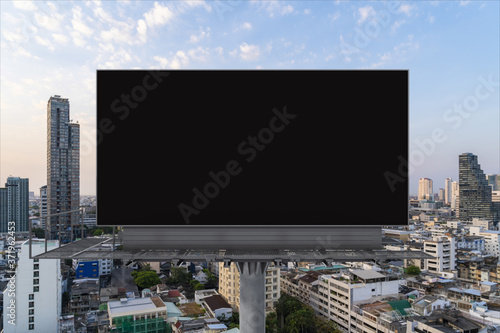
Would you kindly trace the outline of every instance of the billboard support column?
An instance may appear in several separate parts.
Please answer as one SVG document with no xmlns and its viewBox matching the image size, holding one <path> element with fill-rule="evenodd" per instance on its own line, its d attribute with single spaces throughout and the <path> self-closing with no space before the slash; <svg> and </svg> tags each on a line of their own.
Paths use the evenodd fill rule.
<svg viewBox="0 0 500 333">
<path fill-rule="evenodd" d="M 240 309 L 239 313 L 240 325 L 240 329 L 241 333 L 265 333 L 265 280 L 268 263 L 266 262 L 236 262 L 240 276 Z"/>
</svg>

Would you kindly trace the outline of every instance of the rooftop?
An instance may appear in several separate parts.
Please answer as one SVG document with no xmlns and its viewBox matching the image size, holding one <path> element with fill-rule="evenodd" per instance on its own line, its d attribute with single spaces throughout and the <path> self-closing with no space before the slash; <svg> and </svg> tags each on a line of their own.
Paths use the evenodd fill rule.
<svg viewBox="0 0 500 333">
<path fill-rule="evenodd" d="M 163 302 L 159 297 L 145 297 L 147 298 L 126 299 L 122 299 L 119 301 L 112 301 L 108 302 L 108 311 L 111 317 L 117 317 L 122 316 L 129 315 L 133 313 L 145 313 L 164 310 L 166 312 L 166 306 Z M 158 309 L 163 308 L 165 309 Z"/>
<path fill-rule="evenodd" d="M 211 310 L 214 310 L 222 308 L 231 308 L 231 307 L 224 298 L 220 295 L 214 295 L 204 298 L 203 300 Z"/>
<path fill-rule="evenodd" d="M 369 269 L 367 270 L 356 270 L 352 271 L 352 273 L 360 278 L 365 280 L 372 279 L 384 278 L 386 277 L 385 275 L 373 270 Z"/>
</svg>

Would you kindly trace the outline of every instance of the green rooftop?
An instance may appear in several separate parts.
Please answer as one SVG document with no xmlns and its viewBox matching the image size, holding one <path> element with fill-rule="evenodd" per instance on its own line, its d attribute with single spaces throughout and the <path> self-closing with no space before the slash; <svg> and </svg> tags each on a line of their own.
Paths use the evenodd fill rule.
<svg viewBox="0 0 500 333">
<path fill-rule="evenodd" d="M 404 316 L 408 315 L 404 309 L 411 308 L 411 305 L 408 300 L 399 300 L 397 301 L 389 301 L 388 304 L 395 310 L 399 310 L 400 313 Z"/>
</svg>

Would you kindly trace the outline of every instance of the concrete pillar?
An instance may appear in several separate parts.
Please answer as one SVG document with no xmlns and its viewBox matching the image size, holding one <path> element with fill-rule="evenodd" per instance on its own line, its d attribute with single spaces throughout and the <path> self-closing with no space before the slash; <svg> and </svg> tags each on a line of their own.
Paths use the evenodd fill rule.
<svg viewBox="0 0 500 333">
<path fill-rule="evenodd" d="M 265 333 L 265 284 L 266 272 L 268 264 L 267 262 L 236 262 L 240 276 L 240 304 L 239 308 L 240 330 L 241 333 Z"/>
</svg>

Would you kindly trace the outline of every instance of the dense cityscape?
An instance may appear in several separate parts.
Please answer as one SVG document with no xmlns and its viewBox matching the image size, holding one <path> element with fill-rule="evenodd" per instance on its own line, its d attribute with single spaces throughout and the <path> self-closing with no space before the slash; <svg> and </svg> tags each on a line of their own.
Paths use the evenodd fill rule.
<svg viewBox="0 0 500 333">
<path fill-rule="evenodd" d="M 0 190 L 1 266 L 3 332 L 193 332 L 239 332 L 240 290 L 240 273 L 234 263 L 216 262 L 128 261 L 117 259 L 37 259 L 32 257 L 43 252 L 45 246 L 50 250 L 82 238 L 109 239 L 116 228 L 98 226 L 96 222 L 96 196 L 79 194 L 79 123 L 69 121 L 69 99 L 54 94 L 47 102 L 47 157 L 47 185 L 34 192 L 29 186 L 29 179 L 11 176 Z M 382 228 L 382 245 L 389 251 L 419 251 L 430 255 L 430 259 L 412 259 L 379 261 L 318 263 L 301 261 L 268 265 L 265 277 L 266 331 L 271 332 L 477 332 L 493 332 L 500 329 L 500 231 L 497 226 L 500 212 L 500 175 L 483 173 L 478 156 L 468 152 L 457 157 L 458 180 L 447 178 L 443 187 L 436 191 L 432 179 L 420 178 L 418 196 L 409 198 L 408 225 Z M 96 247 L 110 247 L 109 243 L 101 242 Z M 124 245 L 113 243 L 117 251 Z M 30 248 L 29 234 L 33 237 Z"/>
<path fill-rule="evenodd" d="M 433 1 L 348 1 L 227 0 L 137 1 L 57 1 L 3 0 L 0 9 L 0 333 L 338 333 L 500 333 L 500 97 L 500 1 L 477 0 Z M 253 226 L 229 225 L 228 230 L 202 224 L 169 226 L 165 205 L 173 191 L 166 164 L 176 159 L 169 149 L 179 122 L 173 121 L 174 113 L 192 116 L 182 103 L 196 101 L 204 119 L 220 119 L 210 108 L 222 109 L 222 99 L 233 96 L 223 86 L 250 94 L 233 105 L 236 112 L 248 101 L 262 101 L 261 96 L 279 96 L 278 91 L 303 85 L 319 91 L 283 94 L 307 101 L 299 119 L 315 101 L 325 101 L 309 124 L 323 123 L 325 127 L 308 126 L 320 135 L 335 132 L 335 142 L 324 140 L 326 157 L 335 163 L 323 169 L 333 184 L 327 187 L 320 178 L 304 178 L 310 189 L 299 193 L 319 199 L 333 216 L 298 218 L 298 226 L 285 225 L 289 218 L 268 218 L 283 223 L 270 234 L 266 224 Z M 155 89 L 168 74 L 197 71 L 406 71 L 407 89 L 408 104 L 394 110 L 407 113 L 407 152 L 391 160 L 386 153 L 392 148 L 406 145 L 397 131 L 404 127 L 389 115 L 389 102 L 402 96 L 383 81 L 305 80 L 263 80 L 252 85 L 244 78 L 178 83 L 164 79 L 164 86 Z M 247 161 L 237 149 L 238 140 L 259 151 L 259 158 L 248 169 L 260 167 L 266 152 L 282 162 L 286 153 L 277 148 L 282 142 L 299 161 L 298 144 L 313 156 L 301 160 L 307 164 L 316 157 L 311 141 L 282 141 L 290 134 L 306 137 L 304 131 L 276 133 L 274 119 L 293 119 L 294 111 L 290 105 L 257 127 L 252 127 L 234 142 L 234 155 L 208 161 L 204 176 L 234 170 L 232 160 Z M 110 167 L 107 179 L 117 180 L 105 193 L 111 220 L 124 223 L 105 225 L 100 218 L 103 194 L 98 152 L 130 124 L 129 140 L 111 160 L 121 166 L 133 158 L 143 169 Z M 99 91 L 99 71 L 148 72 L 148 76 L 122 89 L 112 80 L 101 86 L 115 93 L 106 105 Z M 192 184 L 206 195 L 240 199 L 218 176 Z M 209 219 L 208 199 L 198 208 L 194 202 L 198 192 L 187 191 L 185 204 Z M 385 171 L 383 188 L 392 190 L 401 201 L 384 200 L 377 176 Z M 135 127 L 159 136 L 137 145 Z M 360 107 L 335 87 L 355 92 L 368 107 Z M 208 140 L 192 140 L 209 157 Z M 97 111 L 110 104 L 111 117 L 102 119 Z M 143 126 L 134 115 L 142 109 L 147 111 Z M 308 195 L 323 187 L 330 197 Z M 186 179 L 172 172 L 182 185 L 192 176 L 188 170 Z M 181 100 L 173 110 L 166 107 L 174 98 Z M 351 153 L 368 163 L 356 163 L 347 155 Z M 276 188 L 293 188 L 288 179 Z M 209 209 L 220 207 L 220 201 L 212 200 Z M 217 133 L 205 120 L 198 123 Z M 353 116 L 354 121 L 342 121 L 344 115 Z M 393 169 L 384 166 L 397 160 Z M 140 152 L 128 150 L 132 143 Z M 243 181 L 243 174 L 230 182 Z M 185 155 L 197 156 L 188 148 Z M 362 130 L 366 123 L 373 132 Z"/>
</svg>

